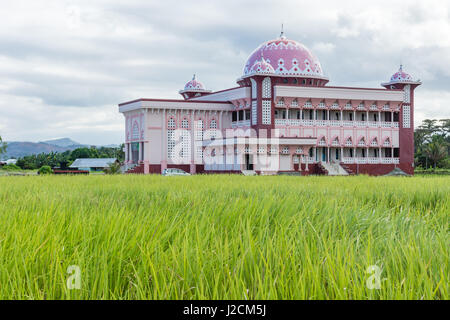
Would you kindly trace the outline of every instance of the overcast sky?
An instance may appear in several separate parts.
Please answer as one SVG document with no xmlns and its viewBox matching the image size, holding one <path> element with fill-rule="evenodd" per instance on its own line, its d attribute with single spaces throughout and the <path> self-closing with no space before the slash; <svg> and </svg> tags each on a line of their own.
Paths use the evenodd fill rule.
<svg viewBox="0 0 450 320">
<path fill-rule="evenodd" d="M 102 0 L 26 0 L 2 1 L 0 16 L 0 134 L 6 141 L 39 141 L 61 137 L 69 137 L 79 142 L 89 144 L 107 144 L 124 142 L 124 118 L 118 111 L 117 104 L 138 98 L 182 98 L 177 93 L 195 72 L 208 89 L 219 90 L 235 86 L 248 56 L 258 45 L 279 35 L 281 22 L 285 24 L 285 35 L 306 45 L 319 59 L 331 85 L 378 87 L 397 71 L 400 63 L 416 79 L 422 80 L 424 84 L 416 90 L 416 126 L 423 118 L 450 118 L 450 0 L 362 1 L 240 1 Z"/>
</svg>

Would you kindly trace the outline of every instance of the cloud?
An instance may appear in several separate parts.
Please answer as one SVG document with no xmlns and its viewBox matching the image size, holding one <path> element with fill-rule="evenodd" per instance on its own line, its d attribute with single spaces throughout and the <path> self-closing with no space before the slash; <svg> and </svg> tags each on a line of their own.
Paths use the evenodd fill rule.
<svg viewBox="0 0 450 320">
<path fill-rule="evenodd" d="M 142 97 L 163 98 L 179 98 L 178 92 L 195 72 L 210 90 L 219 90 L 234 86 L 250 53 L 261 43 L 279 35 L 281 23 L 285 24 L 285 35 L 303 43 L 319 58 L 331 85 L 345 85 L 377 87 L 398 69 L 398 64 L 403 63 L 407 71 L 424 82 L 416 91 L 416 120 L 431 117 L 450 117 L 447 105 L 450 92 L 450 4 L 444 0 L 426 1 L 412 0 L 408 2 L 391 0 L 381 0 L 376 2 L 350 1 L 244 1 L 230 0 L 225 2 L 200 0 L 194 3 L 170 0 L 162 1 L 77 0 L 65 1 L 37 0 L 33 1 L 18 0 L 3 3 L 0 16 L 0 133 L 6 140 L 43 140 L 54 137 L 68 136 L 86 143 L 121 143 L 123 138 L 123 118 L 117 111 L 117 103 Z"/>
</svg>

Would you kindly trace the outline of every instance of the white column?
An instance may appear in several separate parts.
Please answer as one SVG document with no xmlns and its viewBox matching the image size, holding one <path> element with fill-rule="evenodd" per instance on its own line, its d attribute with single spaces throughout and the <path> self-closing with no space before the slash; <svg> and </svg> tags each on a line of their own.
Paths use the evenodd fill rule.
<svg viewBox="0 0 450 320">
<path fill-rule="evenodd" d="M 331 163 L 330 158 L 330 147 L 327 147 L 327 161 L 325 161 L 329 163 L 330 161 Z"/>
<path fill-rule="evenodd" d="M 339 158 L 340 162 L 343 162 L 344 154 L 344 148 L 342 147 L 341 146 L 340 159 Z"/>
<path fill-rule="evenodd" d="M 369 120 L 369 112 L 367 109 L 366 114 L 366 122 L 370 121 Z"/>
<path fill-rule="evenodd" d="M 379 149 L 379 159 L 380 161 L 379 162 L 381 163 L 382 156 L 381 152 L 382 148 L 380 146 Z"/>
<path fill-rule="evenodd" d="M 139 163 L 141 159 L 141 146 L 140 142 L 136 142 L 138 150 L 137 155 L 137 162 Z"/>
<path fill-rule="evenodd" d="M 195 163 L 196 146 L 195 143 L 195 110 L 191 110 L 191 123 L 190 127 L 191 153 L 191 163 Z"/>
<path fill-rule="evenodd" d="M 165 169 L 167 168 L 167 131 L 166 127 L 167 123 L 167 110 L 163 109 L 161 109 L 162 115 L 162 122 L 161 126 L 162 128 L 161 132 L 162 136 L 161 151 L 161 172 Z"/>
</svg>

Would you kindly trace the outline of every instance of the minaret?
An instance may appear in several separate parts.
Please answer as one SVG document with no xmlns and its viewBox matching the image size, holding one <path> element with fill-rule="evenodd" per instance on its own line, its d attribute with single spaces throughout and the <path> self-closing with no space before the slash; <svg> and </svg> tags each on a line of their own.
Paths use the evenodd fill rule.
<svg viewBox="0 0 450 320">
<path fill-rule="evenodd" d="M 399 118 L 399 151 L 400 163 L 399 168 L 409 174 L 414 174 L 414 90 L 422 83 L 418 80 L 414 81 L 411 75 L 407 73 L 403 70 L 403 65 L 400 65 L 399 70 L 391 78 L 389 82 L 380 84 L 389 90 L 403 90 L 404 94 L 403 102 L 401 106 Z"/>
</svg>

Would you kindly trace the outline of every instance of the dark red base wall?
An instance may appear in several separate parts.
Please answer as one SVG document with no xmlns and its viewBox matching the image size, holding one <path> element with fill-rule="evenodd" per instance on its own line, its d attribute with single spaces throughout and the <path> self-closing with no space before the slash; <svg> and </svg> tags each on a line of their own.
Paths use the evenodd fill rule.
<svg viewBox="0 0 450 320">
<path fill-rule="evenodd" d="M 152 174 L 161 174 L 161 165 L 157 165 L 151 164 L 149 166 L 149 173 Z"/>
<path fill-rule="evenodd" d="M 374 176 L 384 175 L 392 171 L 396 166 L 406 173 L 412 175 L 414 174 L 414 170 L 411 164 L 402 163 L 400 164 L 362 164 L 358 165 L 354 164 L 345 164 L 345 166 L 352 170 L 354 174 L 366 174 Z"/>
<path fill-rule="evenodd" d="M 345 164 L 344 166 L 348 168 L 355 174 L 366 174 L 374 176 L 386 174 L 390 172 L 396 167 L 413 176 L 414 172 L 413 168 L 410 164 L 404 163 L 395 165 L 393 164 L 362 164 L 358 165 L 354 164 Z M 305 171 L 306 169 L 306 165 L 302 163 L 302 168 L 301 175 L 320 175 L 324 174 L 321 168 L 318 164 L 308 164 L 309 171 Z M 196 174 L 216 174 L 220 173 L 227 174 L 240 174 L 240 171 L 205 171 L 203 165 L 196 165 Z M 149 164 L 149 174 L 161 174 L 161 165 Z M 168 168 L 176 168 L 181 169 L 189 173 L 190 171 L 190 165 L 168 165 Z M 139 172 L 132 172 L 135 173 L 143 173 L 143 166 L 137 168 Z M 298 171 L 298 164 L 294 164 L 294 171 Z"/>
<path fill-rule="evenodd" d="M 306 171 L 306 164 L 302 164 L 301 167 L 301 174 L 305 176 L 308 175 L 317 175 L 324 174 L 324 172 L 323 172 L 318 164 L 308 164 L 308 171 Z M 294 171 L 299 171 L 299 164 L 294 164 Z"/>
<path fill-rule="evenodd" d="M 204 169 L 204 165 L 196 165 L 196 173 L 201 174 L 201 173 L 205 173 Z"/>
</svg>

